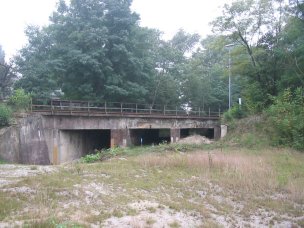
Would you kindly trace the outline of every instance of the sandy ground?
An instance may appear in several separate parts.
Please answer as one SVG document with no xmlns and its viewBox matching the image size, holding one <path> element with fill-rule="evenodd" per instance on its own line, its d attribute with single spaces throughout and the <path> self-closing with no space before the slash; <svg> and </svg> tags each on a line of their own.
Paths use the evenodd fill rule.
<svg viewBox="0 0 304 228">
<path fill-rule="evenodd" d="M 17 165 L 7 164 L 3 164 L 1 165 L 0 166 L 0 187 L 2 188 L 9 184 L 16 183 L 20 180 L 25 177 L 35 176 L 36 175 L 48 173 L 56 171 L 56 167 L 50 166 L 33 166 Z"/>
<path fill-rule="evenodd" d="M 193 135 L 188 137 L 187 137 L 180 140 L 179 140 L 178 144 L 193 144 L 197 145 L 204 144 L 209 144 L 213 143 L 213 141 L 203 136 L 197 135 Z"/>
<path fill-rule="evenodd" d="M 135 212 L 129 215 L 123 214 L 120 216 L 112 216 L 106 219 L 101 223 L 81 223 L 88 227 L 156 227 L 201 227 L 208 220 L 212 221 L 211 228 L 216 224 L 225 227 L 301 227 L 294 223 L 304 219 L 304 215 L 297 217 L 292 217 L 288 215 L 278 215 L 282 218 L 279 221 L 271 222 L 273 218 L 279 216 L 274 212 L 265 210 L 262 208 L 248 217 L 244 217 L 239 213 L 243 207 L 242 202 L 235 202 L 228 196 L 223 197 L 225 190 L 219 186 L 209 183 L 206 188 L 194 193 L 193 202 L 195 205 L 197 197 L 201 199 L 208 197 L 218 204 L 222 204 L 229 205 L 230 210 L 226 215 L 220 212 L 211 204 L 206 201 L 203 206 L 208 209 L 209 213 L 208 218 L 201 215 L 195 211 L 183 210 L 176 210 L 160 203 L 156 200 L 152 201 L 143 199 L 121 206 Z M 73 191 L 68 191 L 62 190 L 56 194 L 63 196 L 67 195 L 69 199 L 58 204 L 63 211 L 73 209 L 73 214 L 70 215 L 70 219 L 74 221 L 81 221 L 84 216 L 89 214 L 99 216 L 101 212 L 96 209 L 104 204 L 103 197 L 107 197 L 116 192 L 124 192 L 124 188 L 118 188 L 112 185 L 98 182 L 91 182 L 84 185 L 80 184 L 74 185 Z M 5 192 L 13 192 L 29 196 L 33 194 L 37 194 L 37 190 L 32 189 L 28 187 L 10 187 L 12 184 L 17 183 L 24 178 L 48 173 L 57 172 L 59 168 L 50 166 L 32 166 L 10 165 L 0 165 L 0 191 Z M 23 226 L 23 221 L 0 221 L 0 227 Z M 138 193 L 142 198 L 148 193 L 138 189 Z M 185 182 L 197 181 L 195 176 L 188 180 L 183 180 Z M 83 211 L 84 205 L 89 206 L 90 210 Z M 104 178 L 112 178 L 105 174 Z M 276 196 L 280 200 L 283 196 Z M 304 210 L 303 205 L 300 205 Z M 87 175 L 94 175 L 88 173 Z M 138 176 L 133 178 L 140 178 Z M 30 208 L 25 210 L 31 210 Z"/>
</svg>

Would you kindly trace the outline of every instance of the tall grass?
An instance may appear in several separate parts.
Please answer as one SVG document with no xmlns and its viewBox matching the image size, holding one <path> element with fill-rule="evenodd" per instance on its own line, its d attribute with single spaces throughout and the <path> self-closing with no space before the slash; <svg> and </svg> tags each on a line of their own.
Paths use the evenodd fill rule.
<svg viewBox="0 0 304 228">
<path fill-rule="evenodd" d="M 248 155 L 240 153 L 233 153 L 229 154 L 221 153 L 218 151 L 214 151 L 209 153 L 205 152 L 198 152 L 187 154 L 150 154 L 139 157 L 138 162 L 146 168 L 150 167 L 161 168 L 169 168 L 188 169 L 194 171 L 202 177 L 210 179 L 228 187 L 236 191 L 247 191 L 245 192 L 272 190 L 278 187 L 278 182 L 274 171 L 261 157 Z"/>
</svg>

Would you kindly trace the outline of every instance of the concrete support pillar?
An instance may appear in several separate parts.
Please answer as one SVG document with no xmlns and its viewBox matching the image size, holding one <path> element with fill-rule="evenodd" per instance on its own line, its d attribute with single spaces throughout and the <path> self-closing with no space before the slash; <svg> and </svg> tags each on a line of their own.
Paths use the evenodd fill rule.
<svg viewBox="0 0 304 228">
<path fill-rule="evenodd" d="M 221 137 L 221 129 L 220 125 L 215 127 L 214 128 L 214 140 L 219 140 Z"/>
<path fill-rule="evenodd" d="M 56 165 L 60 164 L 59 156 L 60 154 L 59 155 L 60 139 L 60 131 L 58 130 L 53 130 L 52 133 L 53 133 L 53 137 L 52 142 L 53 140 L 53 146 L 51 150 L 48 150 L 52 152 L 50 156 L 51 164 Z"/>
<path fill-rule="evenodd" d="M 175 142 L 179 141 L 180 137 L 180 129 L 170 129 L 170 133 L 171 143 L 175 143 Z"/>
<path fill-rule="evenodd" d="M 129 129 L 111 129 L 111 148 L 117 147 L 125 147 L 129 145 L 130 145 L 130 136 Z"/>
<path fill-rule="evenodd" d="M 227 135 L 228 129 L 227 125 L 221 125 L 221 138 L 223 138 Z"/>
</svg>

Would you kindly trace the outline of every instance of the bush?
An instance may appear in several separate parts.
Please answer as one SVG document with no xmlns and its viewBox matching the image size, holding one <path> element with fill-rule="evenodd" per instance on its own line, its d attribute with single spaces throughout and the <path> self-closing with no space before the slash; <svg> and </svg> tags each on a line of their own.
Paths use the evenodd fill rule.
<svg viewBox="0 0 304 228">
<path fill-rule="evenodd" d="M 85 156 L 81 158 L 82 162 L 87 163 L 94 163 L 94 162 L 106 160 L 111 158 L 114 157 L 125 154 L 126 152 L 124 148 L 116 147 L 107 149 L 99 150 L 95 150 L 95 153 L 93 154 L 88 154 Z"/>
<path fill-rule="evenodd" d="M 272 135 L 272 139 L 275 145 L 281 145 L 290 146 L 299 150 L 303 150 L 304 148 L 304 100 L 304 89 L 298 88 L 294 93 L 289 89 L 285 90 L 283 94 L 277 98 L 273 98 L 274 103 L 267 111 L 268 117 L 274 129 Z"/>
<path fill-rule="evenodd" d="M 81 161 L 82 159 L 82 162 L 87 163 L 93 163 L 101 160 L 101 154 L 102 153 L 98 152 L 95 154 L 88 154 L 83 157 L 82 157 Z"/>
<path fill-rule="evenodd" d="M 0 104 L 0 127 L 8 126 L 9 125 L 12 114 L 12 113 L 11 109 L 8 106 L 4 104 Z"/>
<path fill-rule="evenodd" d="M 11 105 L 15 110 L 19 111 L 24 110 L 24 111 L 28 110 L 30 103 L 31 99 L 31 95 L 26 93 L 25 92 L 23 89 L 16 89 L 13 94 L 9 99 L 9 105 Z"/>
<path fill-rule="evenodd" d="M 246 112 L 242 106 L 238 105 L 234 106 L 231 109 L 224 113 L 223 117 L 224 119 L 224 121 L 229 122 L 233 120 L 234 119 L 240 119 L 246 117 Z"/>
</svg>

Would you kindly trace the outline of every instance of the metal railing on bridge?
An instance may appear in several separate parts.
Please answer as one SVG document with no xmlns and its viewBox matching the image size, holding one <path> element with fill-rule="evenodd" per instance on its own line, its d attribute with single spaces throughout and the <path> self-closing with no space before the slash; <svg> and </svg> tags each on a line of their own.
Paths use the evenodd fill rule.
<svg viewBox="0 0 304 228">
<path fill-rule="evenodd" d="M 185 118 L 190 117 L 217 119 L 221 116 L 221 109 L 219 108 L 216 110 L 208 108 L 209 109 L 195 108 L 191 107 L 191 108 L 177 106 L 163 105 L 158 105 L 129 103 L 107 102 L 85 101 L 69 100 L 47 99 L 33 99 L 31 102 L 31 112 L 43 113 L 55 115 L 63 115 L 61 114 L 71 115 L 135 115 L 156 116 L 181 117 Z"/>
</svg>

